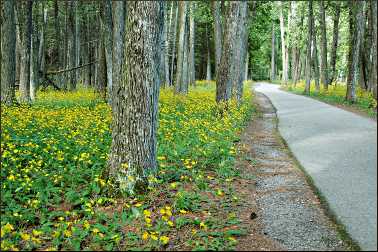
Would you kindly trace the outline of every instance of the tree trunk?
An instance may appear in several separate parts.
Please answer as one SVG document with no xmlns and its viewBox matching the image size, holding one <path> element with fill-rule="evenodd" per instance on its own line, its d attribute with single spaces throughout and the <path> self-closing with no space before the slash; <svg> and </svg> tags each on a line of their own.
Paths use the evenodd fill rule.
<svg viewBox="0 0 378 252">
<path fill-rule="evenodd" d="M 306 83 L 304 93 L 306 94 L 310 94 L 311 74 L 311 47 L 313 35 L 313 5 L 312 0 L 310 0 L 308 3 L 308 29 L 307 43 L 306 52 L 306 61 L 305 65 L 306 65 L 305 73 Z"/>
<path fill-rule="evenodd" d="M 248 51 L 247 51 L 245 59 L 245 63 L 244 76 L 244 80 L 248 80 L 248 76 L 249 62 L 249 55 Z"/>
<path fill-rule="evenodd" d="M 189 84 L 191 85 L 195 85 L 195 56 L 194 52 L 195 34 L 195 25 L 194 16 L 195 2 L 190 2 L 189 24 L 189 56 L 188 60 L 189 68 Z"/>
<path fill-rule="evenodd" d="M 111 94 L 112 98 L 112 106 L 113 110 L 117 109 L 113 106 L 119 104 L 118 97 L 114 90 L 118 90 L 123 81 L 122 71 L 123 69 L 124 50 L 125 32 L 126 5 L 124 1 L 114 1 L 112 6 L 113 10 L 112 16 L 113 18 L 113 75 L 112 79 L 113 83 L 113 90 Z"/>
<path fill-rule="evenodd" d="M 172 43 L 172 47 L 171 64 L 171 68 L 170 75 L 171 85 L 173 85 L 174 66 L 176 53 L 176 49 L 177 33 L 178 15 L 179 8 L 178 4 L 180 3 L 176 2 L 176 7 L 175 16 L 174 20 L 172 24 L 173 26 L 171 30 L 173 30 L 173 35 L 171 45 Z M 172 3 L 173 5 L 173 2 Z M 177 69 L 177 66 L 176 67 Z"/>
<path fill-rule="evenodd" d="M 365 7 L 365 2 L 361 2 L 355 0 L 350 2 L 350 7 L 351 9 L 349 15 L 350 29 L 350 41 L 348 69 L 347 87 L 346 100 L 352 102 L 356 102 L 356 83 L 358 75 L 359 67 L 358 65 L 360 61 L 359 59 L 360 55 L 360 47 L 362 40 L 362 35 L 364 32 L 365 22 L 365 18 L 363 14 Z"/>
<path fill-rule="evenodd" d="M 165 82 L 169 87 L 171 84 L 169 73 L 169 30 L 171 26 L 169 22 L 168 24 L 168 12 L 167 12 L 164 10 L 166 14 L 165 15 L 164 22 L 163 33 L 164 37 L 163 37 L 165 45 L 164 50 L 164 68 Z M 170 19 L 170 23 L 171 21 L 173 8 L 172 6 L 174 5 L 171 5 Z"/>
<path fill-rule="evenodd" d="M 273 81 L 276 79 L 276 75 L 275 70 L 276 69 L 275 64 L 275 35 L 274 26 L 274 22 L 272 22 L 272 28 L 271 51 L 271 71 L 270 80 Z"/>
<path fill-rule="evenodd" d="M 313 27 L 312 31 L 313 35 L 313 48 L 312 63 L 314 71 L 315 87 L 317 92 L 321 91 L 320 90 L 320 84 L 319 79 L 320 81 L 319 67 L 319 63 L 317 49 L 317 42 L 316 40 L 317 34 L 314 22 L 313 23 Z"/>
<path fill-rule="evenodd" d="M 166 74 L 165 56 L 167 52 L 166 49 L 167 49 L 166 44 L 166 36 L 167 32 L 166 25 L 167 21 L 166 20 L 166 2 L 163 2 L 163 17 L 164 15 L 163 24 L 162 33 L 160 37 L 162 38 L 162 41 L 160 45 L 160 56 L 159 71 L 159 75 L 161 82 L 161 86 L 164 87 L 167 85 Z"/>
<path fill-rule="evenodd" d="M 239 102 L 242 100 L 243 92 L 243 80 L 244 76 L 246 51 L 248 41 L 246 32 L 247 20 L 247 1 L 241 1 L 239 7 L 238 27 L 237 46 L 233 49 L 235 49 L 234 54 L 234 64 L 235 68 L 233 80 L 233 87 L 235 87 L 235 96 L 237 101 Z"/>
<path fill-rule="evenodd" d="M 182 71 L 181 93 L 187 94 L 188 93 L 189 79 L 189 66 L 188 64 L 189 48 L 188 44 L 189 36 L 188 22 L 186 20 L 185 25 L 185 30 L 184 35 L 185 33 L 184 44 L 184 49 Z"/>
<path fill-rule="evenodd" d="M 233 77 L 232 66 L 235 47 L 239 45 L 236 39 L 234 34 L 237 29 L 239 23 L 240 7 L 241 2 L 236 1 L 232 2 L 229 2 L 227 18 L 226 19 L 225 33 L 223 42 L 221 60 L 219 66 L 217 70 L 216 79 L 216 102 L 227 102 L 231 98 L 232 90 L 232 81 Z"/>
<path fill-rule="evenodd" d="M 183 87 L 183 75 L 184 53 L 185 49 L 184 44 L 185 40 L 185 36 L 186 28 L 185 30 L 186 22 L 186 14 L 187 2 L 185 1 L 180 1 L 179 3 L 178 1 L 179 7 L 180 18 L 179 27 L 179 34 L 177 63 L 176 78 L 175 87 L 175 91 L 176 93 L 180 93 L 184 91 L 182 87 Z"/>
<path fill-rule="evenodd" d="M 25 103 L 30 103 L 30 60 L 31 44 L 32 22 L 32 4 L 33 4 L 32 0 L 27 1 L 17 2 L 18 6 L 17 14 L 18 18 L 18 23 L 21 27 L 20 32 L 22 52 L 21 51 L 20 72 L 20 102 Z"/>
<path fill-rule="evenodd" d="M 373 95 L 377 100 L 377 1 L 371 1 L 371 9 L 372 29 L 372 43 L 371 48 L 372 60 L 370 77 L 370 81 L 372 88 Z"/>
<path fill-rule="evenodd" d="M 288 56 L 285 38 L 285 28 L 283 12 L 283 3 L 284 2 L 280 1 L 280 25 L 281 37 L 281 41 L 282 61 L 282 80 L 286 86 L 288 79 Z"/>
<path fill-rule="evenodd" d="M 206 24 L 206 43 L 207 53 L 206 70 L 206 80 L 209 81 L 212 79 L 211 72 L 211 63 L 210 50 L 209 37 L 208 28 Z"/>
<path fill-rule="evenodd" d="M 335 1 L 335 15 L 333 19 L 333 36 L 332 47 L 330 64 L 331 72 L 328 83 L 330 86 L 335 79 L 336 77 L 336 60 L 337 56 L 338 38 L 339 27 L 340 11 L 340 2 Z"/>
<path fill-rule="evenodd" d="M 108 87 L 107 78 L 107 68 L 106 59 L 105 44 L 104 40 L 100 39 L 98 46 L 98 62 L 97 81 L 96 90 L 104 100 L 106 100 L 107 94 L 107 85 Z M 102 27 L 102 32 L 104 32 L 104 30 Z M 102 33 L 100 36 L 104 36 Z"/>
<path fill-rule="evenodd" d="M 321 42 L 320 46 L 321 54 L 321 62 L 320 66 L 321 76 L 321 82 L 325 90 L 329 89 L 328 88 L 328 76 L 327 55 L 327 46 L 326 29 L 325 10 L 324 6 L 324 2 L 323 0 L 319 2 L 320 10 L 320 15 L 319 19 L 321 38 Z"/>
<path fill-rule="evenodd" d="M 34 101 L 36 96 L 37 85 L 39 80 L 39 72 L 40 68 L 39 59 L 39 41 L 38 36 L 40 35 L 38 32 L 38 26 L 39 28 L 38 22 L 37 24 L 39 18 L 38 17 L 39 15 L 35 15 L 33 18 L 35 21 L 33 25 L 31 39 L 31 49 L 30 56 L 31 54 L 30 65 L 30 95 L 31 101 Z M 43 5 L 42 7 L 42 14 L 43 12 Z M 37 10 L 37 14 L 38 14 L 38 8 Z M 37 7 L 39 6 L 34 6 Z M 42 16 L 43 18 L 43 13 Z M 42 22 L 43 24 L 43 19 Z"/>
<path fill-rule="evenodd" d="M 81 42 L 81 33 L 80 28 L 81 30 L 80 20 L 78 14 L 79 11 L 81 7 L 81 1 L 77 1 L 76 5 L 75 18 L 75 66 L 79 66 L 80 64 L 80 60 L 81 46 L 80 48 Z M 81 82 L 80 78 L 81 76 L 80 71 L 81 73 L 82 69 L 78 69 L 80 70 L 75 71 L 76 76 L 75 77 L 77 83 Z"/>
<path fill-rule="evenodd" d="M 39 65 L 38 69 L 43 77 L 46 71 L 46 63 L 45 52 L 46 44 L 45 42 L 46 38 L 45 29 L 46 31 L 47 17 L 47 6 L 46 8 L 44 4 L 41 5 L 43 15 L 43 19 L 41 27 L 39 46 L 38 55 L 38 61 Z"/>
<path fill-rule="evenodd" d="M 159 44 L 163 19 L 162 2 L 138 2 L 126 2 L 127 12 L 125 48 L 123 78 L 123 82 L 117 85 L 117 89 L 113 94 L 119 97 L 112 102 L 118 101 L 113 106 L 112 142 L 109 160 L 109 170 L 111 178 L 117 183 L 120 191 L 132 194 L 143 191 L 147 188 L 149 175 L 153 176 L 157 168 L 156 156 L 157 152 L 157 128 L 159 85 L 158 67 L 159 63 Z"/>
<path fill-rule="evenodd" d="M 16 57 L 16 35 L 15 30 L 16 30 L 14 10 L 14 0 L 10 0 L 8 1 L 4 1 L 1 5 L 1 70 L 1 103 L 8 105 L 12 105 L 15 100 L 15 89 L 16 65 L 15 61 Z"/>
<path fill-rule="evenodd" d="M 220 1 L 212 1 L 212 9 L 214 20 L 214 39 L 215 45 L 214 43 L 215 49 L 215 72 L 218 73 L 218 66 L 219 66 L 222 54 L 222 47 L 223 43 L 222 39 L 224 34 L 223 33 L 221 18 L 221 13 L 220 9 L 221 3 Z"/>
<path fill-rule="evenodd" d="M 76 6 L 77 2 L 75 1 L 71 1 L 69 2 L 68 3 L 69 7 L 68 20 L 68 53 L 67 57 L 68 63 L 68 68 L 72 68 L 75 67 L 76 63 L 76 52 L 75 31 L 75 18 Z M 69 87 L 70 91 L 72 91 L 76 89 L 77 80 L 76 79 L 76 71 L 70 71 L 69 73 L 68 71 L 69 81 Z"/>
</svg>

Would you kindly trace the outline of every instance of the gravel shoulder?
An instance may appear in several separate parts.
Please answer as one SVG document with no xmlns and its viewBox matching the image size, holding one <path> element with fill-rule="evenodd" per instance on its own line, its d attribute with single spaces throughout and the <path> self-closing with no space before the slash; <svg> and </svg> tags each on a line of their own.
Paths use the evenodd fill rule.
<svg viewBox="0 0 378 252">
<path fill-rule="evenodd" d="M 338 235 L 336 226 L 326 215 L 317 196 L 307 182 L 304 174 L 296 165 L 277 132 L 277 123 L 275 110 L 270 102 L 264 95 L 257 93 L 255 99 L 259 115 L 252 120 L 242 135 L 238 148 L 238 157 L 235 164 L 241 172 L 243 178 L 239 182 L 238 191 L 244 191 L 244 201 L 248 202 L 247 207 L 241 211 L 241 216 L 249 235 L 240 241 L 237 250 L 344 250 L 346 246 Z M 246 179 L 252 177 L 252 180 Z"/>
<path fill-rule="evenodd" d="M 289 93 L 280 90 L 279 86 L 266 83 L 256 83 L 255 90 L 266 95 L 277 110 L 278 128 L 280 133 L 295 157 L 306 172 L 311 178 L 315 186 L 327 202 L 331 211 L 338 221 L 344 225 L 349 235 L 358 243 L 362 250 L 377 250 L 377 244 L 377 123 L 371 120 L 310 98 Z"/>
</svg>

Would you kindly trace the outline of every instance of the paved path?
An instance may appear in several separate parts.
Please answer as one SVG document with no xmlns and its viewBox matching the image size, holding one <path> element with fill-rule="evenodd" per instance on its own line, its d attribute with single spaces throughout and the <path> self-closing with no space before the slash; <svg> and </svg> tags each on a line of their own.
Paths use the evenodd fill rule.
<svg viewBox="0 0 378 252">
<path fill-rule="evenodd" d="M 330 207 L 341 222 L 345 225 L 350 236 L 359 243 L 362 250 L 377 250 L 377 123 L 369 119 L 310 98 L 281 91 L 278 85 L 263 83 L 257 83 L 255 90 L 264 94 L 269 98 L 277 110 L 277 114 L 279 121 L 278 127 L 281 134 L 288 144 L 294 155 L 314 181 L 315 185 L 321 192 L 328 202 Z"/>
</svg>

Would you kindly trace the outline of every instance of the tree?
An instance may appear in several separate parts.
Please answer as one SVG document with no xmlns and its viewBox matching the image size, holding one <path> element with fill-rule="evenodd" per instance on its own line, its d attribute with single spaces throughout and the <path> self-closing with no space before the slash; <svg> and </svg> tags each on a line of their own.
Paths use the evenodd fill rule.
<svg viewBox="0 0 378 252">
<path fill-rule="evenodd" d="M 329 79 L 327 83 L 331 85 L 334 80 L 335 80 L 336 76 L 336 66 L 337 52 L 339 32 L 339 28 L 340 10 L 340 2 L 335 2 L 335 13 L 333 19 L 333 35 L 332 46 L 330 63 L 331 73 L 329 77 Z"/>
<path fill-rule="evenodd" d="M 68 22 L 67 20 L 68 33 L 67 31 L 68 40 L 67 59 L 68 67 L 71 68 L 75 67 L 76 63 L 76 50 L 75 33 L 76 31 L 75 22 L 77 2 L 75 1 L 72 1 L 68 2 Z M 68 71 L 69 81 L 69 88 L 71 91 L 76 89 L 76 85 L 77 81 L 76 76 L 76 71 L 70 71 L 69 73 Z"/>
<path fill-rule="evenodd" d="M 185 78 L 183 75 L 184 65 L 185 41 L 186 31 L 186 22 L 187 2 L 185 1 L 181 1 L 177 4 L 179 4 L 179 15 L 180 19 L 179 24 L 179 35 L 177 57 L 177 67 L 176 74 L 175 91 L 176 93 L 180 93 L 185 92 L 184 87 L 183 79 Z"/>
<path fill-rule="evenodd" d="M 112 64 L 113 68 L 112 75 L 113 86 L 112 93 L 109 94 L 113 99 L 111 105 L 115 104 L 119 104 L 117 94 L 113 93 L 114 90 L 118 90 L 118 86 L 121 85 L 123 77 L 122 74 L 123 67 L 122 65 L 124 57 L 125 24 L 126 12 L 126 6 L 125 2 L 121 1 L 114 1 L 112 6 L 113 30 L 113 40 L 112 38 L 113 46 Z"/>
<path fill-rule="evenodd" d="M 173 30 L 173 32 L 171 32 L 173 36 L 172 37 L 172 44 L 171 61 L 171 65 L 170 76 L 171 84 L 173 84 L 174 65 L 176 53 L 176 49 L 177 33 L 178 16 L 179 10 L 179 4 L 180 3 L 176 2 L 175 9 L 174 21 L 172 23 L 171 30 Z M 173 3 L 172 4 L 173 6 Z"/>
<path fill-rule="evenodd" d="M 288 49 L 286 43 L 285 29 L 285 25 L 283 11 L 284 6 L 282 1 L 280 1 L 280 25 L 281 37 L 281 41 L 282 61 L 282 79 L 285 85 L 286 83 L 287 85 L 288 77 L 288 68 L 289 64 L 288 53 Z"/>
<path fill-rule="evenodd" d="M 20 102 L 25 103 L 30 103 L 30 62 L 31 44 L 32 22 L 32 7 L 33 3 L 32 0 L 22 1 L 17 2 L 16 8 L 17 12 L 16 14 L 19 26 L 19 30 L 21 43 L 21 50 L 22 50 L 20 62 Z"/>
<path fill-rule="evenodd" d="M 109 163 L 109 175 L 118 185 L 119 191 L 125 191 L 132 194 L 146 189 L 149 175 L 153 175 L 157 167 L 156 155 L 157 147 L 157 138 L 156 140 L 159 88 L 159 46 L 163 19 L 162 2 L 152 1 L 126 2 L 127 14 L 126 22 L 125 51 L 123 63 L 123 80 L 115 88 L 113 95 L 118 97 L 114 101 L 112 115 L 113 119 L 112 130 L 112 142 Z"/>
<path fill-rule="evenodd" d="M 311 61 L 312 63 L 311 56 L 311 48 L 313 37 L 313 7 L 312 0 L 308 1 L 308 26 L 307 24 L 308 30 L 307 42 L 306 53 L 306 61 L 305 66 L 306 64 L 305 75 L 306 81 L 304 93 L 307 94 L 311 93 L 310 92 L 311 76 Z"/>
<path fill-rule="evenodd" d="M 212 1 L 212 9 L 214 20 L 214 30 L 215 38 L 214 36 L 215 56 L 215 72 L 218 73 L 218 67 L 220 63 L 222 52 L 222 47 L 223 43 L 222 39 L 224 34 L 223 33 L 221 17 L 220 5 L 220 1 Z"/>
<path fill-rule="evenodd" d="M 272 28 L 271 45 L 271 71 L 270 80 L 273 81 L 276 79 L 275 68 L 275 37 L 274 22 L 272 22 Z"/>
<path fill-rule="evenodd" d="M 321 82 L 323 85 L 325 90 L 329 89 L 328 88 L 328 76 L 327 55 L 327 46 L 326 27 L 325 10 L 324 5 L 324 1 L 320 1 L 319 3 L 320 9 L 320 15 L 319 20 L 321 39 L 320 47 L 321 51 L 321 62 L 320 67 L 321 71 L 320 77 L 321 75 Z"/>
<path fill-rule="evenodd" d="M 317 43 L 316 39 L 317 35 L 317 30 L 315 27 L 314 20 L 312 23 L 313 26 L 312 31 L 313 35 L 312 40 L 312 64 L 314 71 L 315 87 L 318 92 L 320 91 L 320 85 L 319 81 L 320 77 L 319 70 L 319 63 L 317 49 Z"/>
<path fill-rule="evenodd" d="M 16 35 L 15 31 L 16 29 L 14 11 L 14 0 L 10 0 L 2 3 L 1 6 L 1 64 L 1 103 L 8 105 L 13 105 L 15 98 L 15 89 L 14 91 L 16 65 L 15 61 L 16 57 L 15 53 L 16 47 Z"/>
<path fill-rule="evenodd" d="M 189 75 L 189 84 L 194 85 L 195 83 L 195 56 L 194 52 L 195 46 L 194 47 L 195 39 L 195 23 L 194 16 L 195 2 L 190 2 L 189 9 L 189 55 L 188 59 Z"/>
<path fill-rule="evenodd" d="M 222 51 L 220 63 L 217 69 L 216 80 L 216 102 L 227 102 L 231 98 L 232 92 L 232 83 L 235 72 L 232 68 L 234 61 L 234 57 L 235 47 L 239 45 L 234 33 L 237 29 L 238 25 L 240 21 L 239 17 L 240 13 L 240 1 L 236 1 L 232 2 L 229 2 L 228 11 L 226 19 L 225 33 L 223 41 Z"/>
<path fill-rule="evenodd" d="M 352 102 L 356 102 L 356 81 L 358 76 L 358 72 L 359 68 L 358 68 L 360 53 L 360 45 L 362 41 L 362 35 L 364 32 L 365 25 L 364 24 L 365 18 L 363 14 L 365 7 L 365 2 L 362 2 L 354 0 L 350 2 L 349 20 L 350 30 L 349 58 L 348 61 L 348 70 L 347 85 L 346 100 Z"/>
<path fill-rule="evenodd" d="M 372 62 L 370 77 L 370 84 L 372 88 L 373 95 L 377 100 L 377 56 L 377 6 L 377 2 L 375 1 L 371 1 L 371 10 L 372 30 L 372 44 L 371 48 Z"/>
</svg>

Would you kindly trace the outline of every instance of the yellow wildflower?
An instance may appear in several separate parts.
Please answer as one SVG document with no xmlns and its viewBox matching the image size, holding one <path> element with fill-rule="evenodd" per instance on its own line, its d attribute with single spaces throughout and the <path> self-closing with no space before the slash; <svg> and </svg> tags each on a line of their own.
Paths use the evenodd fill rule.
<svg viewBox="0 0 378 252">
<path fill-rule="evenodd" d="M 166 244 L 169 242 L 169 237 L 165 236 L 161 236 L 160 239 L 160 240 L 164 246 Z"/>
<path fill-rule="evenodd" d="M 145 231 L 142 236 L 143 241 L 144 240 L 147 240 L 149 236 L 148 232 Z"/>
</svg>

